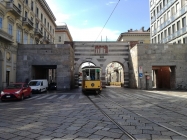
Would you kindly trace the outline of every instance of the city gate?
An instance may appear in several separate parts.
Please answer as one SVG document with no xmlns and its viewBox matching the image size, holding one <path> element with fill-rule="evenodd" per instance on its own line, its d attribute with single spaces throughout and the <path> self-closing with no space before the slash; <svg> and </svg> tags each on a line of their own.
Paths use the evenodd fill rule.
<svg viewBox="0 0 187 140">
<path fill-rule="evenodd" d="M 100 66 L 102 70 L 102 81 L 104 85 L 105 83 L 105 69 L 109 63 L 113 62 L 117 62 L 121 64 L 123 68 L 124 72 L 124 87 L 129 87 L 129 66 L 128 68 L 129 62 L 129 46 L 127 43 L 121 42 L 84 42 L 86 41 L 81 42 L 77 41 L 79 42 L 74 41 L 76 42 L 73 42 L 74 54 L 74 70 L 75 78 L 79 73 L 79 68 L 83 62 L 90 62 L 95 64 L 96 66 Z"/>
</svg>

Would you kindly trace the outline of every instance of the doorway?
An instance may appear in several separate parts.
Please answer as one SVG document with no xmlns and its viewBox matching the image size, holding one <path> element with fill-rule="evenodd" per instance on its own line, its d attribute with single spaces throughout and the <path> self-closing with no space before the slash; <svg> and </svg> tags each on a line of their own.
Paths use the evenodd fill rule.
<svg viewBox="0 0 187 140">
<path fill-rule="evenodd" d="M 152 69 L 152 82 L 153 88 L 160 89 L 171 89 L 175 87 L 174 82 L 175 84 L 175 66 L 153 66 Z"/>
</svg>

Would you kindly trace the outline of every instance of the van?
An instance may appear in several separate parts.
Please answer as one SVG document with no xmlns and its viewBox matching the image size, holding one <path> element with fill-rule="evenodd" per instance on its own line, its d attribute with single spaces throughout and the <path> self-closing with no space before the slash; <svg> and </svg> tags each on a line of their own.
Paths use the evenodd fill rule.
<svg viewBox="0 0 187 140">
<path fill-rule="evenodd" d="M 31 80 L 29 83 L 30 88 L 31 86 L 32 92 L 36 92 L 40 93 L 46 91 L 47 91 L 48 87 L 48 83 L 47 79 L 39 79 L 35 80 Z"/>
</svg>

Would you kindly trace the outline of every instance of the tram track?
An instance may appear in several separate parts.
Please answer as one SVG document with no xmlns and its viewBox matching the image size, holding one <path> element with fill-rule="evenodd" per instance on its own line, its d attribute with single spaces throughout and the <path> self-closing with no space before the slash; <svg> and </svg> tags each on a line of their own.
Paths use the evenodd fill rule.
<svg viewBox="0 0 187 140">
<path fill-rule="evenodd" d="M 110 105 L 112 103 L 120 107 L 121 108 L 126 110 L 131 113 L 136 115 L 137 116 L 142 118 L 152 123 L 169 131 L 172 132 L 177 135 L 185 138 L 186 139 L 187 139 L 187 135 L 171 128 L 160 123 L 148 118 L 148 117 L 145 116 L 139 113 L 137 113 L 125 107 L 123 106 L 125 105 L 122 105 L 110 99 L 102 94 L 103 95 L 97 95 L 101 98 L 108 101 L 109 103 L 110 101 Z M 100 107 L 99 106 L 95 101 L 94 103 L 94 100 L 89 97 L 88 97 L 91 102 L 107 117 L 108 118 L 117 126 L 123 131 L 121 132 L 124 132 L 128 137 L 132 139 L 136 139 L 136 137 L 128 131 L 116 121 L 109 115 Z M 145 100 L 144 102 L 146 102 Z M 155 105 L 154 103 L 153 105 Z"/>
<path fill-rule="evenodd" d="M 122 128 L 121 125 L 113 119 L 106 113 L 104 112 L 106 111 L 102 111 L 104 110 L 100 108 L 89 96 L 87 96 L 88 98 L 100 111 L 113 123 L 125 134 L 132 140 L 136 140 L 136 138 L 132 137 L 134 136 L 129 133 L 124 129 L 123 130 L 123 126 Z"/>
</svg>

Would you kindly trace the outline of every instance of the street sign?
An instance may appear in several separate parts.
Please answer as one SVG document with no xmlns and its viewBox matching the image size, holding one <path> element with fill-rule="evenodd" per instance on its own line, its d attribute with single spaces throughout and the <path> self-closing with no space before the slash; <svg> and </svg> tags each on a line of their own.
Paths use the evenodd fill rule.
<svg viewBox="0 0 187 140">
<path fill-rule="evenodd" d="M 139 73 L 139 78 L 142 78 L 143 77 L 143 73 Z"/>
<path fill-rule="evenodd" d="M 139 73 L 143 73 L 143 67 L 141 66 L 139 66 Z"/>
</svg>

